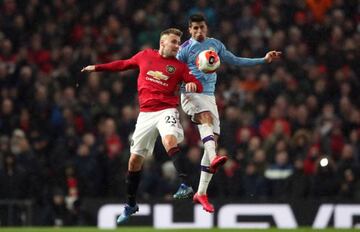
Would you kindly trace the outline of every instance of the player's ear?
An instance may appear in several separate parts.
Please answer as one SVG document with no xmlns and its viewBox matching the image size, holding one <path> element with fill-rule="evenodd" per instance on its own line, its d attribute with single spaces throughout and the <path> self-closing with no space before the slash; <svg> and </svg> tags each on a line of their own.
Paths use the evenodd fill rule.
<svg viewBox="0 0 360 232">
<path fill-rule="evenodd" d="M 162 47 L 164 46 L 164 40 L 162 39 L 160 39 L 160 44 L 159 42 L 161 48 Z"/>
<path fill-rule="evenodd" d="M 164 46 L 165 41 L 167 37 L 167 35 L 162 35 L 160 38 L 160 46 Z"/>
</svg>

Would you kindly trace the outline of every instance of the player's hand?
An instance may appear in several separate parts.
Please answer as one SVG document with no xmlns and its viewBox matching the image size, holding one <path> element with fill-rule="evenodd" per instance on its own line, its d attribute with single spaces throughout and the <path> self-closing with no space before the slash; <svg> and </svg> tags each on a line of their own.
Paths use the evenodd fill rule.
<svg viewBox="0 0 360 232">
<path fill-rule="evenodd" d="M 280 59 L 282 52 L 276 51 L 271 51 L 267 53 L 264 58 L 267 63 L 271 63 L 274 60 Z"/>
<path fill-rule="evenodd" d="M 95 71 L 95 65 L 89 65 L 87 66 L 83 68 L 82 68 L 81 72 L 91 72 Z"/>
<path fill-rule="evenodd" d="M 186 84 L 185 87 L 186 92 L 196 92 L 197 88 L 196 84 L 194 82 L 190 82 Z"/>
</svg>

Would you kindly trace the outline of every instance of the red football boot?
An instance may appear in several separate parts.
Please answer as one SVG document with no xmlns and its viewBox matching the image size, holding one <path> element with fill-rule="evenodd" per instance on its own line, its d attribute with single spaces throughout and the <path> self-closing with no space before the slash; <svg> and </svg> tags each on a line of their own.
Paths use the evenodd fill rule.
<svg viewBox="0 0 360 232">
<path fill-rule="evenodd" d="M 196 193 L 193 197 L 193 202 L 196 203 L 200 203 L 203 207 L 204 210 L 210 213 L 213 213 L 214 211 L 214 207 L 210 202 L 209 204 L 208 198 L 206 194 L 204 195 L 198 195 L 198 193 Z"/>
<path fill-rule="evenodd" d="M 213 173 L 217 172 L 218 168 L 225 164 L 228 159 L 227 156 L 224 156 L 216 155 L 214 159 L 212 160 L 209 169 L 210 167 L 210 169 Z"/>
</svg>

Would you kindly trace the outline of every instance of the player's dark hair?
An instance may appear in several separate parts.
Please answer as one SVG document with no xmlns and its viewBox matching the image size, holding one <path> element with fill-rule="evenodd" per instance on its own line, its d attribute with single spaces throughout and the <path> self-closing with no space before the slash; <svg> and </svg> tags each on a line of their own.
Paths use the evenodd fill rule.
<svg viewBox="0 0 360 232">
<path fill-rule="evenodd" d="M 207 25 L 207 22 L 205 16 L 202 14 L 194 14 L 190 16 L 188 22 L 189 27 L 191 27 L 192 23 L 195 22 L 199 23 L 200 22 L 205 22 Z"/>
<path fill-rule="evenodd" d="M 166 35 L 173 34 L 178 36 L 181 37 L 183 33 L 182 32 L 182 31 L 176 28 L 169 28 L 165 30 L 160 33 L 160 38 L 164 35 Z"/>
</svg>

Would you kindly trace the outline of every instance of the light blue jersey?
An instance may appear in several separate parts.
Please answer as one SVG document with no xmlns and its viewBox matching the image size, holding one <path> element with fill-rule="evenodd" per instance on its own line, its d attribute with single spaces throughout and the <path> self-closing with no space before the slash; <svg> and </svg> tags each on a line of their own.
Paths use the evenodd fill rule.
<svg viewBox="0 0 360 232">
<path fill-rule="evenodd" d="M 206 74 L 199 70 L 196 66 L 195 62 L 198 55 L 201 51 L 209 49 L 213 50 L 217 52 L 220 58 L 221 63 L 227 63 L 232 65 L 243 66 L 252 66 L 265 63 L 264 58 L 244 58 L 235 56 L 234 54 L 227 50 L 223 43 L 216 39 L 212 38 L 206 38 L 204 41 L 200 42 L 197 41 L 192 38 L 183 43 L 177 55 L 178 59 L 188 64 L 188 66 L 193 75 L 202 83 L 203 87 L 203 94 L 210 95 L 214 95 L 216 81 L 217 79 L 217 73 Z M 181 91 L 184 92 L 184 88 L 181 88 Z"/>
</svg>

